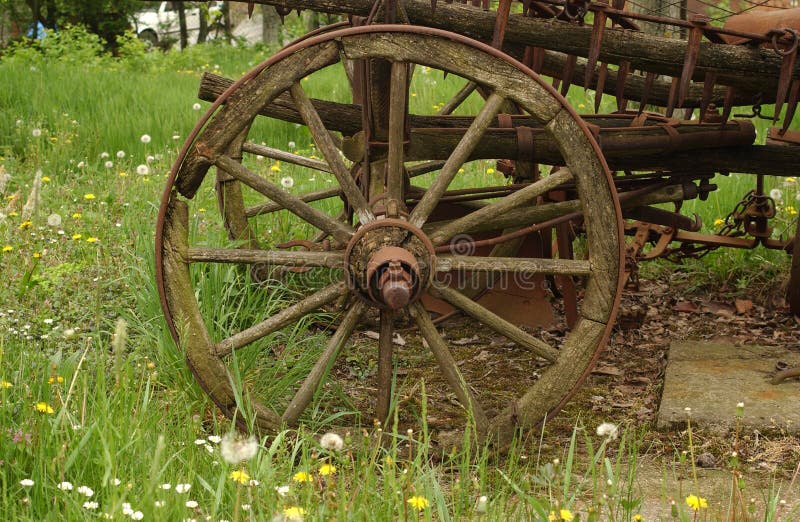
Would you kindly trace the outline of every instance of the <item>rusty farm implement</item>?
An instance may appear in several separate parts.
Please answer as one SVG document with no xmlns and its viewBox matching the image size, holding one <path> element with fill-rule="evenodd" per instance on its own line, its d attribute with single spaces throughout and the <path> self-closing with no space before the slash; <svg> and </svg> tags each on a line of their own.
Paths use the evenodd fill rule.
<svg viewBox="0 0 800 522">
<path fill-rule="evenodd" d="M 621 291 L 642 258 L 696 256 L 720 247 L 794 249 L 789 296 L 792 311 L 800 314 L 800 246 L 796 237 L 777 237 L 770 225 L 776 203 L 764 190 L 764 177 L 792 175 L 800 155 L 796 135 L 789 127 L 799 99 L 797 11 L 782 10 L 783 19 L 767 21 L 753 11 L 733 18 L 722 28 L 699 14 L 687 20 L 630 12 L 623 1 L 541 0 L 457 3 L 410 0 L 258 0 L 285 15 L 293 8 L 345 15 L 348 21 L 325 27 L 294 42 L 235 81 L 205 74 L 199 96 L 212 105 L 189 136 L 170 175 L 160 208 L 156 246 L 158 285 L 168 325 L 200 385 L 228 416 L 245 407 L 265 430 L 292 426 L 327 409 L 318 397 L 333 394 L 345 374 L 354 338 L 371 364 L 353 388 L 359 399 L 327 414 L 341 417 L 359 409 L 366 418 L 386 422 L 401 401 L 418 404 L 419 381 L 425 376 L 431 404 L 428 420 L 444 431 L 456 422 L 473 425 L 478 436 L 504 444 L 516 430 L 534 426 L 564 405 L 590 372 L 615 322 Z M 679 213 L 681 201 L 708 196 L 716 173 L 753 173 L 756 186 L 729 215 L 720 234 L 702 233 L 699 220 Z M 786 114 L 764 145 L 756 145 L 752 121 L 733 117 L 735 107 L 748 106 L 756 117 L 767 102 Z M 564 97 L 571 84 L 594 90 L 596 112 L 604 93 L 615 98 L 617 112 L 580 116 Z M 303 127 L 315 152 L 302 155 L 265 131 L 270 125 Z M 213 189 L 226 232 L 214 236 L 197 208 L 206 189 Z M 417 86 L 438 81 L 449 86 L 450 98 L 432 109 L 417 102 Z M 265 304 L 244 325 L 230 319 L 251 291 Z M 667 27 L 684 38 L 656 36 L 638 30 L 642 22 Z M 269 162 L 292 165 L 294 176 L 281 185 Z M 280 340 L 302 325 L 301 347 L 293 351 Z M 311 96 L 314 85 L 347 85 L 347 91 Z M 199 288 L 213 279 L 229 298 L 207 296 Z M 488 340 L 477 354 L 467 344 L 476 333 Z M 434 378 L 409 360 L 437 369 Z M 276 222 L 289 223 L 280 234 L 272 229 Z M 219 271 L 230 263 L 244 270 Z"/>
</svg>

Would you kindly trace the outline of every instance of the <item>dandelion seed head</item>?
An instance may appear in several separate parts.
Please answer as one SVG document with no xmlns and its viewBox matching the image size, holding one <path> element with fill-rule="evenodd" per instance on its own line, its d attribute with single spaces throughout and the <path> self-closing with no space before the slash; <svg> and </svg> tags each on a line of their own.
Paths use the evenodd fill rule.
<svg viewBox="0 0 800 522">
<path fill-rule="evenodd" d="M 145 164 L 141 164 L 136 167 L 136 171 L 138 175 L 143 176 L 149 175 L 150 171 L 149 167 Z"/>
<path fill-rule="evenodd" d="M 31 479 L 23 479 L 19 482 L 21 486 L 26 487 L 31 487 L 35 485 L 35 482 Z"/>
<path fill-rule="evenodd" d="M 109 160 L 104 162 L 104 166 L 106 169 L 110 169 L 113 168 L 113 164 L 114 165 L 112 161 Z"/>
<path fill-rule="evenodd" d="M 598 426 L 596 431 L 598 436 L 604 437 L 608 440 L 615 440 L 618 436 L 618 426 L 612 423 L 603 422 Z"/>
<path fill-rule="evenodd" d="M 119 150 L 118 152 L 117 150 L 116 156 L 118 159 L 122 159 L 125 158 L 126 154 L 123 150 Z"/>
<path fill-rule="evenodd" d="M 42 133 L 41 129 L 37 128 L 33 128 L 31 132 L 33 137 L 37 138 L 40 137 Z"/>
<path fill-rule="evenodd" d="M 50 214 L 47 218 L 47 225 L 51 227 L 57 227 L 61 225 L 62 221 L 62 219 L 60 215 L 56 213 L 52 213 L 54 214 Z"/>
<path fill-rule="evenodd" d="M 323 435 L 320 440 L 320 446 L 325 449 L 331 451 L 341 451 L 344 447 L 344 441 L 341 436 L 337 434 L 332 432 L 328 432 Z"/>
<path fill-rule="evenodd" d="M 147 134 L 143 134 L 140 139 L 140 141 L 144 144 L 149 144 L 151 141 L 151 137 Z"/>
<path fill-rule="evenodd" d="M 287 176 L 282 178 L 280 182 L 283 188 L 288 189 L 292 188 L 294 184 L 294 180 L 291 176 Z"/>
<path fill-rule="evenodd" d="M 196 102 L 192 105 L 192 109 L 196 111 L 199 111 L 201 108 L 201 104 Z"/>
<path fill-rule="evenodd" d="M 224 436 L 220 445 L 220 451 L 223 458 L 228 464 L 237 464 L 241 462 L 251 460 L 256 454 L 258 450 L 258 443 L 255 437 L 251 436 L 245 439 L 239 438 L 233 434 L 229 433 Z"/>
</svg>

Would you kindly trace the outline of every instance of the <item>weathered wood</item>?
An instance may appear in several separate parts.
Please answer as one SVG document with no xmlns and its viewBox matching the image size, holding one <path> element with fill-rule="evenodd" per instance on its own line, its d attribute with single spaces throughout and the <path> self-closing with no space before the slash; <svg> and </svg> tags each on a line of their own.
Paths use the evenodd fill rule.
<svg viewBox="0 0 800 522">
<path fill-rule="evenodd" d="M 378 347 L 378 353 L 377 376 L 378 388 L 375 411 L 377 419 L 382 423 L 387 423 L 390 408 L 391 400 L 393 369 L 393 338 L 394 331 L 393 324 L 395 315 L 394 310 L 380 310 L 380 329 Z"/>
<path fill-rule="evenodd" d="M 250 142 L 242 144 L 242 150 L 246 152 L 296 165 L 307 167 L 320 171 L 332 173 L 331 169 L 327 163 L 295 154 L 286 152 L 282 150 L 264 146 Z"/>
<path fill-rule="evenodd" d="M 195 298 L 193 287 L 186 262 L 188 247 L 188 205 L 174 197 L 168 203 L 165 217 L 161 248 L 161 271 L 163 278 L 163 289 L 169 313 L 167 318 L 177 338 L 175 340 L 179 347 L 185 349 L 187 363 L 198 382 L 203 389 L 226 415 L 232 416 L 236 408 L 236 400 L 232 385 L 232 378 L 228 370 L 216 354 Z M 280 428 L 280 419 L 274 413 L 265 408 L 258 420 L 260 426 L 266 429 L 275 430 Z"/>
<path fill-rule="evenodd" d="M 566 275 L 579 276 L 588 276 L 592 274 L 591 262 L 584 260 L 541 258 L 494 257 L 474 256 L 461 256 L 439 255 L 436 259 L 435 272 L 466 271 L 481 271 L 515 273 Z"/>
<path fill-rule="evenodd" d="M 559 353 L 545 342 L 537 339 L 484 307 L 456 290 L 443 285 L 436 285 L 428 289 L 432 295 L 443 299 L 489 328 L 528 349 L 537 355 L 551 362 L 555 362 L 559 358 Z"/>
<path fill-rule="evenodd" d="M 190 247 L 187 253 L 187 261 L 191 263 L 197 262 L 214 263 L 266 263 L 277 266 L 310 267 L 342 268 L 344 256 L 341 252 L 325 252 L 251 249 L 236 249 L 197 247 Z"/>
<path fill-rule="evenodd" d="M 392 62 L 391 69 L 389 111 L 388 146 L 386 192 L 388 198 L 402 203 L 405 184 L 403 165 L 404 161 L 404 137 L 406 121 L 408 90 L 408 64 L 401 62 Z"/>
<path fill-rule="evenodd" d="M 505 99 L 497 93 L 492 93 L 472 123 L 447 159 L 439 174 L 423 197 L 415 207 L 410 216 L 409 221 L 416 226 L 422 226 L 436 206 L 440 198 L 452 181 L 460 168 L 469 156 L 480 140 Z"/>
<path fill-rule="evenodd" d="M 347 225 L 336 220 L 324 213 L 310 206 L 299 198 L 289 193 L 258 175 L 250 171 L 239 163 L 226 156 L 219 156 L 216 160 L 216 165 L 249 186 L 272 200 L 307 222 L 328 233 L 342 243 L 346 243 L 353 234 L 353 230 Z"/>
<path fill-rule="evenodd" d="M 438 229 L 434 235 L 430 236 L 431 242 L 436 246 L 441 245 L 452 237 L 464 230 L 481 223 L 495 216 L 504 214 L 516 208 L 526 205 L 531 205 L 537 197 L 541 196 L 561 185 L 572 180 L 573 176 L 569 169 L 561 169 L 555 173 L 541 179 L 503 198 L 452 222 Z"/>
<path fill-rule="evenodd" d="M 312 49 L 305 49 L 280 62 L 281 66 L 277 68 L 267 67 L 239 89 L 232 93 L 226 104 L 213 117 L 205 127 L 202 134 L 192 146 L 182 164 L 175 182 L 176 189 L 185 197 L 192 198 L 199 187 L 209 167 L 213 164 L 215 156 L 223 152 L 228 144 L 232 142 L 258 113 L 261 108 L 269 103 L 279 94 L 287 90 L 304 76 L 334 63 L 339 59 L 338 46 L 333 42 L 328 42 Z"/>
<path fill-rule="evenodd" d="M 800 220 L 798 220 L 793 241 L 791 266 L 790 267 L 789 282 L 787 290 L 787 298 L 791 312 L 800 318 Z"/>
<path fill-rule="evenodd" d="M 320 117 L 307 95 L 299 83 L 295 83 L 291 88 L 291 92 L 294 102 L 315 142 L 331 168 L 339 183 L 340 188 L 362 224 L 370 222 L 374 217 L 364 196 L 347 168 Z"/>
<path fill-rule="evenodd" d="M 752 93 L 775 91 L 781 63 L 780 57 L 769 49 L 701 42 L 693 79 L 701 82 L 707 72 L 717 72 L 717 84 L 731 85 Z M 686 52 L 686 42 L 678 39 L 664 38 L 616 28 L 607 28 L 604 32 L 603 43 L 599 55 L 599 61 L 615 64 L 628 61 L 634 69 L 679 77 Z M 505 34 L 505 43 L 527 45 L 587 57 L 590 49 L 592 25 L 583 25 L 512 15 L 509 19 Z M 495 23 L 496 13 L 456 3 L 447 4 L 440 1 L 434 14 L 428 0 L 405 0 L 404 6 L 411 23 L 443 29 L 484 40 L 491 39 Z M 334 0 L 254 0 L 259 3 L 324 12 L 367 16 L 373 4 L 373 0 L 349 0 L 345 2 Z M 793 78 L 800 78 L 800 67 L 795 67 Z"/>
<path fill-rule="evenodd" d="M 476 426 L 476 431 L 481 439 L 486 436 L 488 424 L 488 419 L 482 407 L 470 390 L 468 384 L 458 368 L 458 364 L 453 357 L 446 343 L 438 332 L 430 317 L 428 312 L 420 302 L 416 302 L 409 306 L 410 313 L 415 320 L 420 331 L 437 361 L 440 370 L 461 404 L 473 418 Z"/>
<path fill-rule="evenodd" d="M 310 372 L 293 398 L 282 416 L 282 421 L 291 426 L 296 425 L 297 421 L 317 391 L 322 381 L 328 373 L 339 352 L 352 333 L 366 306 L 362 301 L 356 301 L 346 313 L 336 331 L 329 341 Z"/>
<path fill-rule="evenodd" d="M 298 321 L 313 311 L 339 298 L 347 292 L 346 283 L 340 282 L 328 286 L 271 316 L 265 320 L 231 336 L 221 341 L 214 346 L 213 350 L 216 355 L 221 357 L 275 332 L 288 325 Z"/>
<path fill-rule="evenodd" d="M 301 201 L 306 202 L 313 202 L 338 196 L 341 192 L 337 186 L 336 188 L 319 190 L 306 193 L 298 196 Z M 245 216 L 250 217 L 271 213 L 285 208 L 283 205 L 272 202 L 267 202 L 248 207 L 245 211 Z"/>
</svg>

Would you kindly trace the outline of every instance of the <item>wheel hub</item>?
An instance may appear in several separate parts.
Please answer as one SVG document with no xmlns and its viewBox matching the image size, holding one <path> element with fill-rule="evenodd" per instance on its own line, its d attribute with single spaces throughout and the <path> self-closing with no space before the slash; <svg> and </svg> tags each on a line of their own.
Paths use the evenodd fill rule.
<svg viewBox="0 0 800 522">
<path fill-rule="evenodd" d="M 396 310 L 404 307 L 418 299 L 421 293 L 430 283 L 435 256 L 433 246 L 422 230 L 401 219 L 385 218 L 370 223 L 360 228 L 349 242 L 345 252 L 345 267 L 349 286 L 360 297 L 371 305 L 379 308 Z"/>
</svg>

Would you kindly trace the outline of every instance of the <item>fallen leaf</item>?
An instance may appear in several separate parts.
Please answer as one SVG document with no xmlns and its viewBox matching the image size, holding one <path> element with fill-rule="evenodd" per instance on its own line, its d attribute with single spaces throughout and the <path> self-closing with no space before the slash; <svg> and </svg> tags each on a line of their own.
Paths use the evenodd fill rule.
<svg viewBox="0 0 800 522">
<path fill-rule="evenodd" d="M 474 336 L 467 338 L 463 338 L 452 341 L 452 344 L 455 345 L 461 346 L 471 344 L 476 344 L 480 342 L 480 339 L 478 335 L 474 335 Z"/>
<path fill-rule="evenodd" d="M 735 306 L 737 313 L 742 314 L 747 314 L 751 311 L 753 307 L 753 303 L 751 300 L 743 299 L 735 299 Z"/>
<path fill-rule="evenodd" d="M 625 372 L 613 366 L 605 365 L 603 366 L 599 366 L 595 368 L 591 373 L 599 375 L 620 376 Z"/>
<path fill-rule="evenodd" d="M 701 310 L 695 304 L 689 301 L 679 301 L 673 306 L 673 310 L 680 312 L 695 313 L 699 312 Z"/>
</svg>

